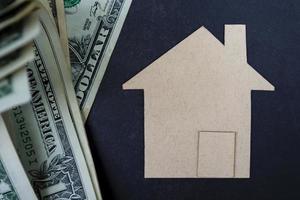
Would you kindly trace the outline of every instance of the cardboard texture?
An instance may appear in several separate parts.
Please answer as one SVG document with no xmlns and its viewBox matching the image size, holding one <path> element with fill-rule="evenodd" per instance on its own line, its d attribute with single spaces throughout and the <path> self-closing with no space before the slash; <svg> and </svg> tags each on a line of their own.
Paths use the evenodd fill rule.
<svg viewBox="0 0 300 200">
<path fill-rule="evenodd" d="M 123 85 L 123 89 L 144 89 L 145 139 L 145 178 L 250 178 L 250 142 L 251 120 L 251 90 L 258 90 L 273 91 L 274 87 L 247 63 L 246 40 L 246 25 L 225 25 L 225 46 L 206 29 L 202 27 L 177 45 Z"/>
<path fill-rule="evenodd" d="M 235 168 L 234 170 L 235 163 L 234 159 L 235 151 L 235 137 L 236 137 L 234 132 L 199 132 L 198 139 L 198 154 L 197 158 L 198 158 L 197 168 L 198 172 L 197 177 L 214 177 L 233 178 L 235 173 Z M 222 165 L 219 164 L 222 163 Z"/>
</svg>

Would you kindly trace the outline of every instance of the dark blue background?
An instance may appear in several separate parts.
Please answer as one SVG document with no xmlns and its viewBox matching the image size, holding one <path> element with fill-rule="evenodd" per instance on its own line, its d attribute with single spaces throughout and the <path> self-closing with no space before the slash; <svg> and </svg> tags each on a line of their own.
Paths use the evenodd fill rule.
<svg viewBox="0 0 300 200">
<path fill-rule="evenodd" d="M 300 68 L 300 0 L 240 0 L 134 0 L 120 36 L 86 125 L 104 198 L 104 200 L 178 200 L 196 200 L 200 199 L 209 200 L 255 200 L 278 199 L 287 200 L 300 198 Z M 197 29 L 204 25 L 209 30 L 223 43 L 224 37 L 224 24 L 247 24 L 248 62 L 277 88 L 275 92 L 252 92 L 252 132 L 251 179 L 144 179 L 144 140 L 143 91 L 122 91 L 121 85 Z"/>
</svg>

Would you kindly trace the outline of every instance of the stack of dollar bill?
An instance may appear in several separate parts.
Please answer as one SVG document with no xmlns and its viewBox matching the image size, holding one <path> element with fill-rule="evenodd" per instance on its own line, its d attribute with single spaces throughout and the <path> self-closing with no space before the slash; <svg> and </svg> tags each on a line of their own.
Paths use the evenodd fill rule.
<svg viewBox="0 0 300 200">
<path fill-rule="evenodd" d="M 91 1 L 69 0 L 0 0 L 0 7 L 0 167 L 0 199 L 49 200 L 80 200 L 91 200 L 102 199 L 95 168 L 84 126 L 85 121 L 91 108 L 98 89 L 130 6 L 132 0 L 95 0 Z"/>
<path fill-rule="evenodd" d="M 34 55 L 32 49 L 32 40 L 36 37 L 39 32 L 39 28 L 38 19 L 32 13 L 37 7 L 36 2 L 13 1 L 5 0 L 1 0 L 0 7 L 0 80 L 0 113 L 12 107 L 21 103 L 24 103 L 30 100 L 29 87 L 27 81 L 27 76 L 25 66 L 28 61 L 32 60 Z"/>
</svg>

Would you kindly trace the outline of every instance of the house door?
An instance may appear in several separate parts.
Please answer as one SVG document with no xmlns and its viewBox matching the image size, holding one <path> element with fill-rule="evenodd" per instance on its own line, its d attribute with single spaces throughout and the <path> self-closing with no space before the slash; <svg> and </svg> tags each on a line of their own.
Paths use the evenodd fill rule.
<svg viewBox="0 0 300 200">
<path fill-rule="evenodd" d="M 199 131 L 198 134 L 197 170 L 197 177 L 204 178 L 234 178 L 235 174 L 235 152 L 236 136 L 236 132 L 229 132 L 223 131 L 225 132 L 209 131 Z"/>
</svg>

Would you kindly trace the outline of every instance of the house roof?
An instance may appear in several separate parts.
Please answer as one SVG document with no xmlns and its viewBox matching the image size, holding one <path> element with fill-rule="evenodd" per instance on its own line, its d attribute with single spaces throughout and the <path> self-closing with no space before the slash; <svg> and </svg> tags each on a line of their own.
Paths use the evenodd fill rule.
<svg viewBox="0 0 300 200">
<path fill-rule="evenodd" d="M 193 80 L 199 80 L 203 75 L 206 79 L 212 76 L 210 80 L 214 80 L 217 76 L 222 79 L 238 80 L 244 85 L 253 90 L 274 90 L 274 86 L 265 79 L 247 63 L 246 44 L 246 30 L 244 25 L 225 25 L 225 46 L 211 33 L 204 27 L 200 28 L 155 61 L 127 82 L 123 84 L 123 89 L 143 89 L 156 86 L 157 81 L 157 87 L 162 84 L 167 84 L 171 81 L 182 81 L 183 78 L 188 81 Z"/>
</svg>

